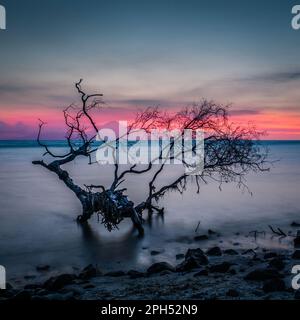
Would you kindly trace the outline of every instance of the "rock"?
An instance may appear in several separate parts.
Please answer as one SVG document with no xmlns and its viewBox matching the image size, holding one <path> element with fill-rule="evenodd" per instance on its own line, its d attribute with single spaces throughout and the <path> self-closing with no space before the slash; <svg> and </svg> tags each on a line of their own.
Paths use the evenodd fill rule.
<svg viewBox="0 0 300 320">
<path fill-rule="evenodd" d="M 198 268 L 201 266 L 206 265 L 208 264 L 208 260 L 203 251 L 199 248 L 195 249 L 188 249 L 185 255 L 185 260 L 176 267 L 176 271 L 182 272 L 187 271 L 189 271 L 193 269 Z"/>
<path fill-rule="evenodd" d="M 244 279 L 246 280 L 261 281 L 278 278 L 280 278 L 282 277 L 280 273 L 276 270 L 272 269 L 265 268 L 267 269 L 262 268 L 258 268 L 250 272 L 246 275 Z"/>
<path fill-rule="evenodd" d="M 90 283 L 86 284 L 82 287 L 85 289 L 88 289 L 95 288 L 95 285 L 94 285 Z"/>
<path fill-rule="evenodd" d="M 178 260 L 183 259 L 185 255 L 183 254 L 176 254 L 176 260 Z"/>
<path fill-rule="evenodd" d="M 273 258 L 269 263 L 269 267 L 274 268 L 278 270 L 283 270 L 285 266 L 285 264 L 282 259 L 277 257 L 278 258 Z"/>
<path fill-rule="evenodd" d="M 93 277 L 95 277 L 101 275 L 101 273 L 98 269 L 97 266 L 92 266 L 94 265 L 90 264 L 87 266 L 80 272 L 79 277 L 81 279 L 89 279 Z"/>
<path fill-rule="evenodd" d="M 277 257 L 279 255 L 275 252 L 269 252 L 264 255 L 264 259 L 269 259 Z"/>
<path fill-rule="evenodd" d="M 64 294 L 54 293 L 47 295 L 43 296 L 42 299 L 42 300 L 57 301 L 64 301 L 71 300 L 75 299 L 72 297 L 74 296 L 72 292 L 71 292 Z"/>
<path fill-rule="evenodd" d="M 293 221 L 291 224 L 292 227 L 300 227 L 300 223 Z"/>
<path fill-rule="evenodd" d="M 42 264 L 37 266 L 36 265 L 36 270 L 39 271 L 47 271 L 51 268 L 49 267 L 51 266 Z"/>
<path fill-rule="evenodd" d="M 208 262 L 208 260 L 204 253 L 201 249 L 202 248 L 197 248 L 195 249 L 188 249 L 185 255 L 185 259 L 193 258 L 199 260 L 205 264 L 209 263 Z"/>
<path fill-rule="evenodd" d="M 24 286 L 24 289 L 27 290 L 33 290 L 40 289 L 42 286 L 42 284 L 28 284 Z"/>
<path fill-rule="evenodd" d="M 129 275 L 131 279 L 134 279 L 144 277 L 145 275 L 144 273 L 139 271 L 133 270 L 129 270 L 127 273 L 127 275 Z"/>
<path fill-rule="evenodd" d="M 56 291 L 62 288 L 67 285 L 71 284 L 74 280 L 76 277 L 75 275 L 71 274 L 63 274 L 56 277 L 52 277 L 45 282 L 43 286 L 46 289 L 52 291 Z"/>
<path fill-rule="evenodd" d="M 195 241 L 199 241 L 208 240 L 209 239 L 207 235 L 198 235 L 200 236 L 195 236 L 194 239 Z"/>
<path fill-rule="evenodd" d="M 153 264 L 147 269 L 147 273 L 150 274 L 159 273 L 165 270 L 173 271 L 174 273 L 175 269 L 171 264 L 170 264 L 166 262 L 158 262 Z"/>
<path fill-rule="evenodd" d="M 220 248 L 216 246 L 217 247 L 213 247 L 207 250 L 206 254 L 209 256 L 221 256 L 222 254 L 222 252 Z"/>
<path fill-rule="evenodd" d="M 208 231 L 209 236 L 210 235 L 218 234 L 216 232 L 210 229 Z"/>
<path fill-rule="evenodd" d="M 238 297 L 240 295 L 238 291 L 234 289 L 230 289 L 226 292 L 226 296 L 233 297 Z"/>
<path fill-rule="evenodd" d="M 267 293 L 279 291 L 284 291 L 286 288 L 285 283 L 282 279 L 278 278 L 273 278 L 275 279 L 271 279 L 264 282 L 263 289 L 264 292 Z"/>
<path fill-rule="evenodd" d="M 221 262 L 223 263 L 213 265 L 209 268 L 210 272 L 225 273 L 229 270 L 232 265 L 232 263 L 226 262 Z"/>
<path fill-rule="evenodd" d="M 294 240 L 294 247 L 296 247 L 296 248 L 300 247 L 300 232 L 298 229 L 297 234 L 297 235 L 295 239 Z"/>
<path fill-rule="evenodd" d="M 232 249 L 226 249 L 225 251 L 224 249 L 224 254 L 231 255 L 238 255 L 238 252 L 236 250 Z"/>
<path fill-rule="evenodd" d="M 169 270 L 165 270 L 161 272 L 160 275 L 162 276 L 166 275 L 173 274 L 173 272 Z"/>
<path fill-rule="evenodd" d="M 84 293 L 84 289 L 77 285 L 68 285 L 68 286 L 62 289 L 61 292 L 62 293 L 71 293 L 69 292 L 73 293 L 74 296 L 79 296 L 83 294 Z"/>
<path fill-rule="evenodd" d="M 125 272 L 123 271 L 110 271 L 112 272 L 107 272 L 105 275 L 105 276 L 116 277 L 124 276 L 125 274 Z"/>
<path fill-rule="evenodd" d="M 161 253 L 161 251 L 152 250 L 150 253 L 152 256 L 157 255 Z"/>
<path fill-rule="evenodd" d="M 24 278 L 26 280 L 30 280 L 36 278 L 36 276 L 34 275 L 25 275 Z"/>
<path fill-rule="evenodd" d="M 208 276 L 209 273 L 208 272 L 206 269 L 203 269 L 198 272 L 194 274 L 194 277 L 203 276 Z"/>
<path fill-rule="evenodd" d="M 239 246 L 241 244 L 238 242 L 234 242 L 233 245 L 235 246 Z"/>
<path fill-rule="evenodd" d="M 236 275 L 237 273 L 238 272 L 234 269 L 230 269 L 229 272 L 231 275 Z"/>
<path fill-rule="evenodd" d="M 300 259 L 300 250 L 295 250 L 292 256 L 292 259 Z"/>
</svg>

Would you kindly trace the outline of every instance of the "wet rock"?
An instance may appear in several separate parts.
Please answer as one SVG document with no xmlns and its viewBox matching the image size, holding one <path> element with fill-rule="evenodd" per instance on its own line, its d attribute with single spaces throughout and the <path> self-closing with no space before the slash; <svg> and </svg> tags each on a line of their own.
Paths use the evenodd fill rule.
<svg viewBox="0 0 300 320">
<path fill-rule="evenodd" d="M 184 258 L 186 256 L 183 254 L 176 254 L 176 260 L 179 260 Z"/>
<path fill-rule="evenodd" d="M 267 268 L 259 268 L 250 272 L 246 275 L 244 279 L 246 280 L 261 281 L 272 279 L 280 278 L 282 277 L 280 273 L 276 270 Z"/>
<path fill-rule="evenodd" d="M 42 284 L 28 284 L 24 286 L 24 289 L 27 290 L 33 290 L 40 289 L 42 286 Z"/>
<path fill-rule="evenodd" d="M 275 252 L 269 252 L 264 255 L 264 259 L 269 259 L 277 257 L 279 255 Z"/>
<path fill-rule="evenodd" d="M 239 295 L 240 295 L 238 291 L 234 289 L 230 289 L 226 292 L 226 296 L 233 297 L 239 297 Z"/>
<path fill-rule="evenodd" d="M 101 275 L 101 274 L 100 270 L 98 270 L 97 266 L 90 264 L 87 266 L 80 272 L 79 277 L 81 279 L 91 279 L 89 278 L 95 277 Z"/>
<path fill-rule="evenodd" d="M 208 240 L 209 239 L 207 235 L 198 235 L 200 236 L 195 236 L 194 239 L 196 241 L 201 241 Z"/>
<path fill-rule="evenodd" d="M 226 262 L 221 262 L 223 263 L 213 265 L 209 268 L 210 272 L 222 273 L 226 273 L 230 268 L 232 265 L 232 263 Z"/>
<path fill-rule="evenodd" d="M 300 223 L 293 221 L 291 224 L 292 227 L 300 227 Z"/>
<path fill-rule="evenodd" d="M 175 268 L 170 264 L 166 262 L 158 262 L 153 264 L 147 269 L 147 273 L 150 274 L 159 273 L 165 270 L 174 271 L 175 271 Z"/>
<path fill-rule="evenodd" d="M 74 280 L 76 277 L 75 275 L 71 274 L 63 274 L 56 277 L 52 277 L 45 282 L 43 286 L 46 289 L 52 291 L 56 291 L 62 288 L 67 285 L 71 284 Z"/>
<path fill-rule="evenodd" d="M 121 271 L 115 271 L 107 272 L 105 275 L 105 276 L 116 277 L 124 276 L 125 274 L 125 272 L 120 270 Z"/>
<path fill-rule="evenodd" d="M 210 235 L 214 235 L 218 233 L 214 231 L 210 229 L 209 228 L 208 233 Z"/>
<path fill-rule="evenodd" d="M 217 247 L 213 247 L 207 250 L 206 254 L 209 256 L 221 256 L 222 254 L 222 252 L 220 248 L 216 246 Z"/>
<path fill-rule="evenodd" d="M 129 275 L 131 279 L 134 279 L 144 277 L 145 275 L 144 273 L 136 270 L 129 270 L 127 273 L 127 275 Z"/>
<path fill-rule="evenodd" d="M 195 249 L 188 249 L 185 255 L 185 260 L 176 267 L 176 271 L 182 272 L 187 271 L 189 271 L 193 269 L 198 268 L 201 266 L 206 265 L 208 264 L 208 260 L 203 251 L 199 248 Z"/>
<path fill-rule="evenodd" d="M 24 278 L 26 280 L 30 280 L 36 278 L 36 276 L 34 275 L 25 275 Z"/>
<path fill-rule="evenodd" d="M 71 292 L 64 294 L 54 293 L 47 295 L 41 297 L 42 300 L 57 301 L 62 301 L 73 300 L 74 298 L 74 296 L 72 292 Z"/>
<path fill-rule="evenodd" d="M 42 264 L 37 266 L 36 265 L 36 270 L 39 271 L 48 271 L 50 268 L 50 266 L 45 264 L 46 265 Z"/>
<path fill-rule="evenodd" d="M 300 250 L 295 250 L 292 256 L 292 259 L 298 259 L 296 260 L 300 259 Z"/>
<path fill-rule="evenodd" d="M 156 255 L 161 254 L 161 251 L 153 250 L 149 253 L 153 256 Z"/>
<path fill-rule="evenodd" d="M 160 275 L 163 275 L 161 276 L 172 274 L 173 272 L 169 270 L 165 270 L 161 272 Z"/>
<path fill-rule="evenodd" d="M 194 277 L 203 276 L 208 276 L 209 273 L 208 272 L 206 269 L 203 269 L 198 272 L 194 274 Z"/>
<path fill-rule="evenodd" d="M 263 289 L 264 292 L 267 293 L 279 291 L 285 291 L 286 288 L 285 283 L 282 279 L 278 278 L 273 278 L 275 279 L 271 279 L 264 282 Z"/>
<path fill-rule="evenodd" d="M 285 264 L 283 260 L 283 259 L 276 257 L 278 258 L 273 258 L 269 263 L 269 267 L 274 268 L 278 270 L 283 270 L 285 266 Z"/>
<path fill-rule="evenodd" d="M 235 246 L 239 246 L 241 244 L 238 242 L 234 242 L 233 245 Z"/>
<path fill-rule="evenodd" d="M 224 254 L 231 255 L 238 255 L 238 252 L 236 250 L 232 249 L 226 249 L 225 251 L 224 249 Z"/>
<path fill-rule="evenodd" d="M 234 269 L 230 269 L 229 272 L 231 275 L 236 275 L 237 273 L 238 272 Z"/>
<path fill-rule="evenodd" d="M 297 234 L 297 235 L 295 239 L 294 240 L 294 247 L 298 247 L 296 248 L 300 247 L 300 232 L 298 229 Z"/>
<path fill-rule="evenodd" d="M 94 285 L 90 283 L 86 284 L 83 286 L 83 289 L 88 289 L 95 288 L 95 285 Z"/>
<path fill-rule="evenodd" d="M 84 293 L 84 289 L 77 285 L 68 285 L 68 286 L 62 289 L 61 292 L 62 293 L 71 293 L 75 296 L 79 296 L 83 294 Z"/>
</svg>

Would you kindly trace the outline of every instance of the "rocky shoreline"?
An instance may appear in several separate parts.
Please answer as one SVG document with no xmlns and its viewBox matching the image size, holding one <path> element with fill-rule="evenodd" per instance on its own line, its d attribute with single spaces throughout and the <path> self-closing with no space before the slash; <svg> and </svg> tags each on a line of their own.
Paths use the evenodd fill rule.
<svg viewBox="0 0 300 320">
<path fill-rule="evenodd" d="M 291 283 L 294 276 L 291 272 L 294 265 L 300 264 L 299 235 L 291 239 L 291 249 L 284 249 L 268 250 L 264 248 L 247 249 L 236 246 L 232 248 L 222 248 L 218 246 L 211 247 L 204 251 L 201 247 L 188 249 L 185 254 L 176 254 L 176 260 L 179 264 L 173 265 L 164 261 L 153 263 L 145 271 L 131 270 L 122 270 L 105 272 L 95 265 L 91 264 L 75 273 L 64 273 L 49 277 L 46 281 L 33 283 L 33 279 L 28 279 L 28 283 L 21 288 L 15 288 L 7 283 L 7 290 L 0 290 L 0 300 L 89 300 L 128 299 L 210 299 L 251 299 L 255 300 L 284 299 L 289 300 L 300 299 L 300 292 L 293 289 Z M 47 273 L 50 267 L 46 265 L 37 266 L 37 270 Z M 203 241 L 204 239 L 194 239 L 198 241 Z"/>
</svg>

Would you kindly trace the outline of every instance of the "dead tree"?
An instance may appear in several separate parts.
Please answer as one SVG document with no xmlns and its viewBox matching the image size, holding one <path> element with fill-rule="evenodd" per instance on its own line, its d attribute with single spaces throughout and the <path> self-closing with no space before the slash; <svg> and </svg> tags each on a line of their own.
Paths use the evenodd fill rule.
<svg viewBox="0 0 300 320">
<path fill-rule="evenodd" d="M 66 128 L 66 142 L 68 146 L 68 150 L 65 154 L 59 155 L 53 152 L 49 146 L 42 140 L 41 134 L 45 123 L 40 120 L 37 142 L 45 151 L 43 156 L 49 155 L 53 160 L 47 163 L 43 160 L 33 161 L 33 165 L 40 165 L 56 174 L 61 181 L 77 196 L 82 206 L 82 212 L 77 219 L 81 223 L 87 222 L 94 212 L 102 215 L 102 222 L 109 231 L 117 227 L 120 222 L 126 217 L 130 218 L 140 234 L 143 234 L 142 215 L 145 210 L 163 213 L 163 208 L 158 207 L 159 200 L 168 192 L 172 190 L 183 192 L 190 181 L 194 180 L 197 185 L 197 192 L 199 192 L 201 182 L 206 183 L 210 180 L 218 181 L 221 187 L 222 183 L 236 182 L 240 187 L 247 188 L 245 177 L 251 171 L 258 172 L 268 170 L 267 151 L 258 142 L 261 133 L 253 127 L 236 127 L 229 121 L 227 107 L 214 102 L 205 100 L 174 113 L 168 113 L 161 110 L 157 107 L 150 107 L 141 112 L 137 113 L 135 120 L 131 123 L 126 134 L 136 130 L 142 129 L 149 133 L 152 129 L 169 130 L 176 128 L 182 135 L 185 130 L 201 130 L 205 131 L 204 146 L 204 158 L 203 169 L 200 174 L 191 176 L 187 173 L 179 174 L 173 182 L 158 188 L 158 179 L 164 175 L 166 162 L 161 150 L 159 157 L 160 163 L 156 165 L 153 159 L 145 166 L 134 164 L 122 171 L 118 162 L 114 163 L 114 172 L 111 185 L 107 187 L 101 185 L 101 175 L 99 175 L 99 185 L 90 185 L 78 186 L 62 166 L 73 161 L 78 157 L 85 157 L 90 165 L 95 163 L 93 157 L 97 150 L 96 140 L 99 130 L 95 119 L 100 116 L 103 107 L 102 94 L 86 94 L 81 87 L 82 79 L 75 86 L 80 98 L 80 104 L 70 106 L 63 111 Z M 148 185 L 148 192 L 143 201 L 137 204 L 129 200 L 125 193 L 126 188 L 121 188 L 125 183 L 128 175 L 141 175 L 147 172 L 151 172 L 151 179 Z M 177 158 L 174 154 L 167 153 L 167 159 Z M 171 141 L 167 147 L 170 151 L 175 141 Z M 121 137 L 116 137 L 117 144 Z"/>
</svg>

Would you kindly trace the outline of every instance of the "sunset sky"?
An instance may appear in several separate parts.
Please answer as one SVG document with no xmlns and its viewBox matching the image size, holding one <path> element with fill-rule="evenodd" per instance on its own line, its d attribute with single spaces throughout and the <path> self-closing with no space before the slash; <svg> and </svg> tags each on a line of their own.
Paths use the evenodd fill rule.
<svg viewBox="0 0 300 320">
<path fill-rule="evenodd" d="M 0 139 L 28 139 L 35 138 L 38 117 L 48 122 L 47 138 L 58 138 L 62 136 L 63 128 L 62 109 L 77 99 L 73 83 L 83 77 L 85 89 L 89 92 L 97 91 L 103 93 L 107 104 L 99 121 L 101 125 L 116 120 L 130 119 L 136 109 L 153 105 L 171 110 L 205 98 L 226 104 L 231 103 L 232 119 L 238 123 L 252 122 L 260 129 L 269 131 L 265 139 L 300 139 L 300 32 L 291 28 L 291 9 L 298 1 L 281 0 L 263 1 L 161 0 L 118 0 L 85 0 L 0 0 L 7 10 L 7 30 L 0 30 Z"/>
</svg>

